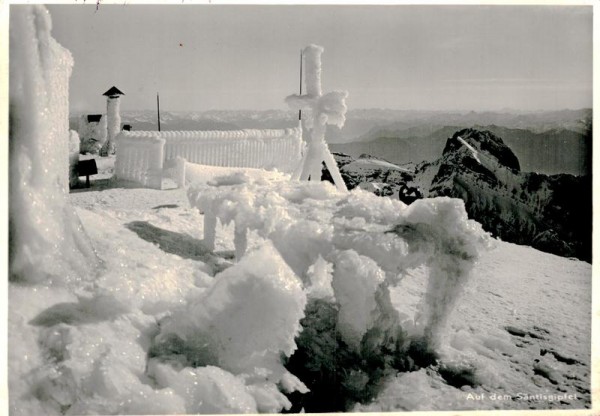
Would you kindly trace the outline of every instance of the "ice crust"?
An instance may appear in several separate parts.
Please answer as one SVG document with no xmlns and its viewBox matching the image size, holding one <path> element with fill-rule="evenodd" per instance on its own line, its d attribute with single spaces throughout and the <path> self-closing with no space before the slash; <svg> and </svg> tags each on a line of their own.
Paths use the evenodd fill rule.
<svg viewBox="0 0 600 416">
<path fill-rule="evenodd" d="M 115 140 L 121 129 L 120 106 L 120 96 L 107 98 L 107 137 L 106 141 L 102 147 L 101 152 L 103 156 L 111 155 L 115 153 Z"/>
<path fill-rule="evenodd" d="M 259 249 L 250 253 L 234 266 L 221 273 L 210 289 L 195 300 L 189 300 L 187 307 L 173 314 L 169 320 L 161 325 L 161 338 L 173 333 L 184 340 L 190 339 L 191 343 L 202 333 L 205 340 L 208 356 L 216 356 L 216 362 L 210 363 L 231 371 L 241 372 L 250 370 L 256 361 L 269 360 L 278 361 L 279 354 L 290 355 L 295 349 L 294 339 L 300 329 L 299 324 L 306 302 L 306 297 L 299 280 L 270 244 L 266 244 Z"/>
<path fill-rule="evenodd" d="M 78 218 L 67 201 L 70 180 L 69 155 L 70 134 L 68 128 L 68 89 L 73 60 L 70 53 L 56 42 L 50 34 L 51 20 L 48 11 L 42 6 L 24 7 L 20 6 L 11 11 L 10 49 L 10 179 L 9 218 L 10 246 L 10 279 L 18 281 L 67 283 L 92 279 L 95 255 Z"/>
<path fill-rule="evenodd" d="M 429 266 L 428 289 L 415 324 L 427 340 L 435 346 L 443 332 L 445 322 L 470 275 L 470 270 L 481 251 L 488 247 L 488 238 L 479 224 L 468 219 L 462 201 L 448 198 L 420 200 L 407 207 L 402 202 L 386 198 L 380 198 L 359 189 L 350 193 L 340 192 L 328 183 L 274 182 L 267 186 L 247 178 L 247 183 L 239 183 L 226 177 L 210 185 L 199 185 L 188 189 L 188 198 L 205 216 L 205 235 L 215 238 L 217 224 L 234 223 L 236 234 L 250 230 L 271 241 L 289 266 L 318 297 L 328 297 L 328 273 L 324 261 L 333 264 L 332 294 L 340 305 L 340 328 L 347 342 L 355 346 L 369 328 L 369 317 L 374 308 L 374 293 L 380 285 L 395 282 L 407 271 L 422 264 Z M 315 285 L 314 281 L 321 289 L 315 291 Z"/>
<path fill-rule="evenodd" d="M 82 153 L 87 153 L 98 154 L 105 143 L 107 139 L 107 118 L 105 114 L 102 114 L 99 122 L 88 122 L 87 115 L 81 115 L 78 122 L 78 131 L 81 141 L 81 149 Z"/>
<path fill-rule="evenodd" d="M 115 177 L 121 180 L 135 182 L 154 189 L 161 189 L 163 172 L 165 140 L 156 135 L 144 135 L 137 133 L 132 133 L 122 132 L 116 136 L 114 140 L 117 147 L 115 166 Z"/>
<path fill-rule="evenodd" d="M 302 140 L 302 130 L 298 128 L 286 129 L 250 129 L 226 131 L 137 131 L 131 132 L 123 131 L 116 136 L 117 149 L 116 176 L 123 180 L 136 182 L 151 188 L 160 189 L 162 177 L 171 175 L 178 185 L 182 187 L 194 178 L 186 178 L 186 169 L 181 160 L 191 164 L 225 167 L 256 168 L 289 173 L 293 172 L 299 166 L 304 148 Z"/>
<path fill-rule="evenodd" d="M 348 95 L 348 91 L 334 91 L 323 95 L 321 87 L 321 55 L 325 49 L 321 46 L 312 44 L 303 49 L 303 62 L 305 69 L 304 73 L 306 88 L 306 95 L 291 95 L 285 98 L 286 103 L 294 109 L 307 110 L 303 120 L 304 127 L 308 130 L 307 149 L 300 164 L 292 177 L 296 179 L 316 181 L 321 181 L 321 167 L 324 162 L 329 171 L 337 188 L 345 192 L 347 188 L 340 174 L 338 166 L 330 152 L 325 139 L 326 125 L 333 124 L 341 128 L 345 123 L 345 115 L 347 111 L 345 100 Z"/>
</svg>

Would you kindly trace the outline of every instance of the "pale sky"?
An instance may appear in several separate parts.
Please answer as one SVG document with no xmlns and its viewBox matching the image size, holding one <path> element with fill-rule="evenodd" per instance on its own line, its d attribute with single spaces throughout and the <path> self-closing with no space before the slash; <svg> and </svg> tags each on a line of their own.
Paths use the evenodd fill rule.
<svg viewBox="0 0 600 416">
<path fill-rule="evenodd" d="M 300 49 L 312 42 L 323 46 L 323 91 L 349 90 L 349 108 L 381 108 L 427 110 L 497 110 L 505 108 L 536 110 L 592 107 L 592 6 L 363 6 L 351 5 L 325 6 L 121 5 L 88 5 L 48 5 L 53 21 L 53 36 L 72 53 L 75 63 L 70 84 L 70 104 L 73 111 L 101 112 L 105 110 L 105 98 L 100 95 L 114 84 L 127 95 L 121 99 L 121 110 L 153 109 L 158 91 L 161 96 L 161 109 L 173 111 L 223 109 L 285 109 L 284 97 L 298 91 Z"/>
</svg>

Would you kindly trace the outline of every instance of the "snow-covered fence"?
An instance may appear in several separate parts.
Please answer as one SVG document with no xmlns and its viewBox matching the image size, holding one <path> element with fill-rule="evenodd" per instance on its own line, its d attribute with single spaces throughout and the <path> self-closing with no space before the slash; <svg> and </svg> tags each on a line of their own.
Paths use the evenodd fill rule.
<svg viewBox="0 0 600 416">
<path fill-rule="evenodd" d="M 165 162 L 182 158 L 191 163 L 214 166 L 272 169 L 291 174 L 300 164 L 303 150 L 302 131 L 300 127 L 283 129 L 249 129 L 226 131 L 147 131 L 121 132 L 118 137 L 115 172 L 118 178 L 137 182 L 147 186 L 160 188 L 160 176 Z M 182 181 L 180 177 L 183 171 L 179 168 L 178 183 Z M 161 164 L 157 163 L 161 157 Z"/>
<path fill-rule="evenodd" d="M 276 169 L 280 171 L 291 172 L 296 168 L 301 158 L 302 141 L 300 128 L 290 128 L 286 129 L 249 129 L 226 131 L 166 131 L 157 133 L 166 140 L 165 149 L 165 160 L 172 159 L 179 157 L 185 158 L 188 162 L 206 165 L 228 167 L 238 167 Z M 155 134 L 158 132 L 139 132 L 143 134 Z"/>
<path fill-rule="evenodd" d="M 121 132 L 117 137 L 117 155 L 115 163 L 115 176 L 120 179 L 136 182 L 150 188 L 161 189 L 164 158 L 164 152 L 165 140 L 157 136 L 159 135 L 141 134 L 134 132 Z"/>
</svg>

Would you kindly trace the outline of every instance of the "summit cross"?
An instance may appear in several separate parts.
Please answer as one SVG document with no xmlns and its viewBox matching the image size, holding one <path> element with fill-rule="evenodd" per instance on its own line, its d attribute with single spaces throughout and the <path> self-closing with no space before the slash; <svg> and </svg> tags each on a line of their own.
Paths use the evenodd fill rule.
<svg viewBox="0 0 600 416">
<path fill-rule="evenodd" d="M 294 179 L 317 181 L 321 180 L 322 163 L 324 162 L 331 175 L 335 185 L 340 191 L 348 191 L 342 178 L 336 162 L 329 149 L 325 140 L 326 124 L 336 125 L 340 128 L 344 126 L 347 108 L 345 102 L 348 95 L 347 91 L 334 91 L 323 95 L 321 87 L 321 55 L 324 49 L 317 45 L 308 45 L 303 51 L 305 67 L 304 76 L 306 88 L 306 95 L 291 95 L 286 98 L 287 104 L 292 108 L 298 110 L 306 109 L 310 110 L 310 116 L 305 119 L 305 126 L 310 132 L 310 136 L 307 142 L 307 150 L 297 171 L 294 175 Z"/>
</svg>

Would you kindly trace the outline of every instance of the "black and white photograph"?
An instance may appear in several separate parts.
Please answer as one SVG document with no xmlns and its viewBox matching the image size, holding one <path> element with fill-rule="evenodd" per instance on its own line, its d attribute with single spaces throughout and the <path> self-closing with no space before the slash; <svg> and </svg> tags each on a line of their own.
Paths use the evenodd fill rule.
<svg viewBox="0 0 600 416">
<path fill-rule="evenodd" d="M 146 4 L 136 1 L 75 0 L 47 3 L 25 2 L 0 4 L 6 56 L 2 60 L 3 96 L 5 243 L 6 365 L 0 403 L 9 416 L 246 414 L 447 411 L 556 411 L 560 414 L 591 415 L 598 411 L 593 337 L 599 312 L 592 287 L 594 10 L 593 1 L 563 3 L 377 4 L 229 3 L 209 0 Z"/>
</svg>

